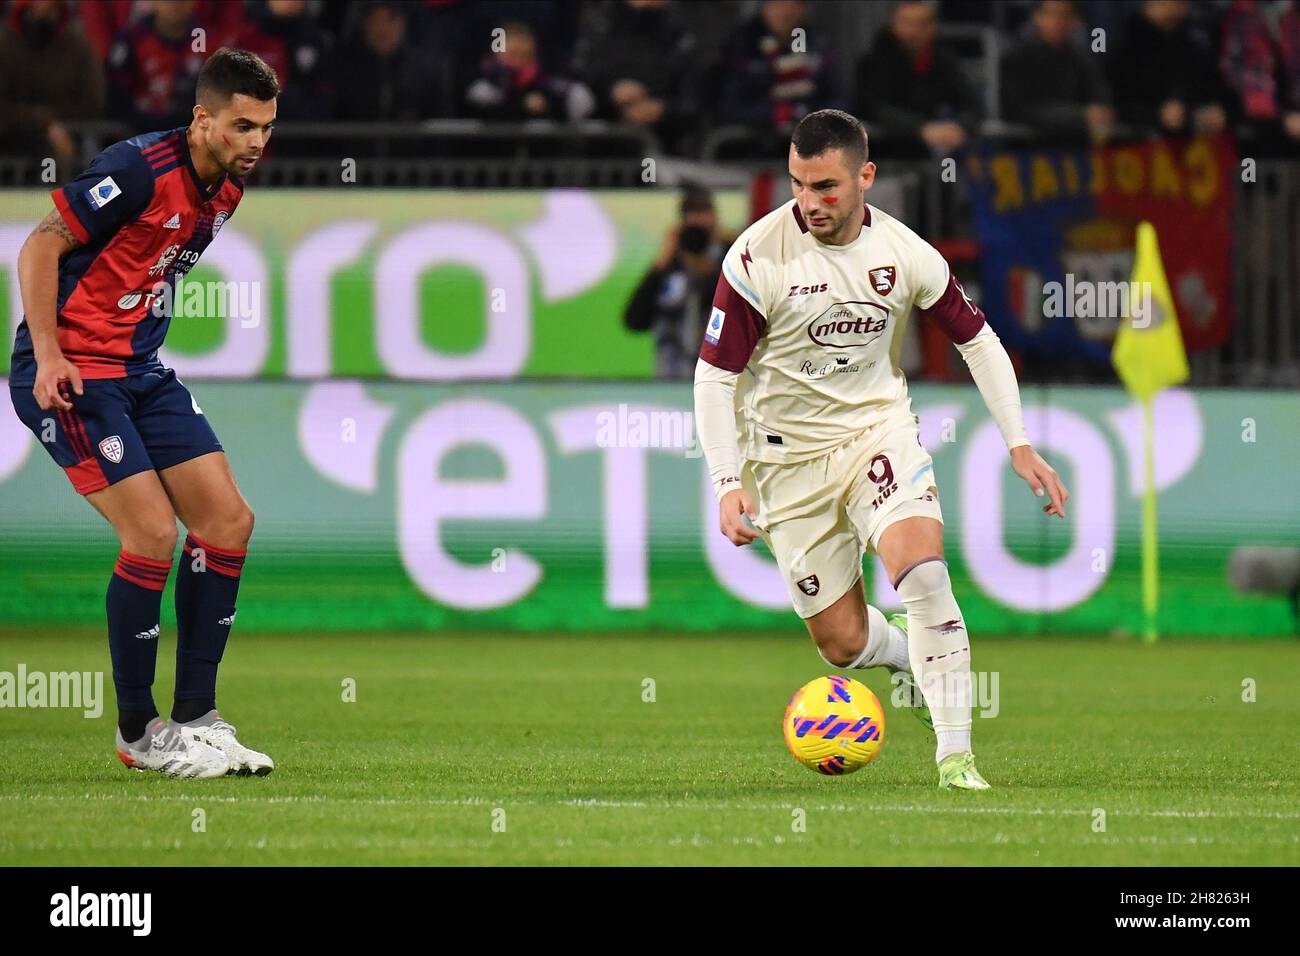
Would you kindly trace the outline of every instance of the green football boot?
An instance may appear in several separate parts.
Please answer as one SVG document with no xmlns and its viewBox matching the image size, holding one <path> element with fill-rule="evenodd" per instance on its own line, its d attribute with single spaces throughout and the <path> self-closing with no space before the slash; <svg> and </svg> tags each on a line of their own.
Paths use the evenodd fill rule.
<svg viewBox="0 0 1300 956">
<path fill-rule="evenodd" d="M 939 789 L 979 790 L 990 789 L 990 785 L 984 780 L 975 767 L 973 754 L 968 752 L 950 754 L 938 764 Z"/>
<path fill-rule="evenodd" d="M 903 675 L 897 679 L 897 686 L 906 688 L 910 700 L 921 702 L 907 708 L 929 731 L 933 736 L 934 732 L 933 721 L 930 712 L 912 674 L 908 671 L 894 671 L 891 675 L 891 681 L 894 674 Z M 888 623 L 907 633 L 907 614 L 894 614 L 888 618 Z"/>
</svg>

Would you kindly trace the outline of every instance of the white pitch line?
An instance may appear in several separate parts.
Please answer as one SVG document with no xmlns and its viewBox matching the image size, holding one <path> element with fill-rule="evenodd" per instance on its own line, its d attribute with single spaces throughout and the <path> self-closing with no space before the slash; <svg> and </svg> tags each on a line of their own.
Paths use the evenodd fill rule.
<svg viewBox="0 0 1300 956">
<path fill-rule="evenodd" d="M 620 801 L 593 798 L 550 801 L 472 798 L 458 800 L 431 798 L 350 798 L 315 796 L 229 796 L 210 794 L 85 794 L 80 796 L 0 794 L 0 801 L 96 801 L 281 804 L 341 804 L 371 806 L 439 806 L 443 807 L 504 806 L 634 809 L 760 811 L 788 811 L 798 808 L 808 811 L 829 812 L 870 812 L 936 814 L 977 814 L 1039 816 L 1090 816 L 1094 809 L 1033 808 L 966 806 L 941 807 L 910 804 L 834 804 L 830 805 L 758 804 L 682 801 L 670 802 Z M 1111 809 L 1103 807 L 1109 815 L 1166 818 L 1240 819 L 1245 818 L 1291 820 L 1300 819 L 1300 812 L 1259 811 Z"/>
</svg>

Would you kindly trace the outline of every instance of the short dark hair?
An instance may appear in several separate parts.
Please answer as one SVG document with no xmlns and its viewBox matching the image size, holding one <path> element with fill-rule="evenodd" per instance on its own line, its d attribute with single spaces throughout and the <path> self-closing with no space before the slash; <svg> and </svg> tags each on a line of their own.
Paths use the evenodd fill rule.
<svg viewBox="0 0 1300 956">
<path fill-rule="evenodd" d="M 684 184 L 679 205 L 679 214 L 683 216 L 691 212 L 708 211 L 713 211 L 715 207 L 711 190 L 701 184 L 691 182 Z"/>
<path fill-rule="evenodd" d="M 259 101 L 269 101 L 277 98 L 280 92 L 279 82 L 274 70 L 259 56 L 247 50 L 222 47 L 210 56 L 203 65 L 198 75 L 196 89 L 196 100 L 210 109 L 222 106 L 237 94 L 247 95 Z"/>
<path fill-rule="evenodd" d="M 836 109 L 823 109 L 808 114 L 799 123 L 792 134 L 792 143 L 798 155 L 805 158 L 817 156 L 831 149 L 841 149 L 850 168 L 855 170 L 868 161 L 869 152 L 867 131 L 861 121 L 845 111 Z"/>
</svg>

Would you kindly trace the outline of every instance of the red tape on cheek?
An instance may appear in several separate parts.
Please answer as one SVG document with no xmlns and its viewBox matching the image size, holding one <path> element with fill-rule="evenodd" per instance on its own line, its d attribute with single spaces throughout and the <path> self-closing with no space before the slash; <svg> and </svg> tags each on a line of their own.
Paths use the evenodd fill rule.
<svg viewBox="0 0 1300 956">
<path fill-rule="evenodd" d="M 823 197 L 823 202 L 828 205 L 835 206 L 838 202 L 838 197 L 827 196 L 829 197 Z"/>
</svg>

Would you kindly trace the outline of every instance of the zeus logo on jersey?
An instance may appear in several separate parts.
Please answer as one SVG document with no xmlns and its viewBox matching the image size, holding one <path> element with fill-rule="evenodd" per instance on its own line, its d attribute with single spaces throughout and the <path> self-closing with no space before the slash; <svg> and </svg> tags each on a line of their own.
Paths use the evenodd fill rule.
<svg viewBox="0 0 1300 956">
<path fill-rule="evenodd" d="M 824 283 L 801 286 L 796 285 L 791 286 L 787 297 L 794 297 L 800 295 L 824 292 L 828 291 L 828 283 Z"/>
<path fill-rule="evenodd" d="M 705 341 L 716 346 L 719 342 L 725 318 L 725 312 L 715 306 L 712 310 L 705 334 Z"/>
<path fill-rule="evenodd" d="M 106 177 L 87 192 L 87 198 L 92 207 L 97 210 L 106 205 L 114 199 L 121 195 L 121 190 L 112 177 Z"/>
</svg>

